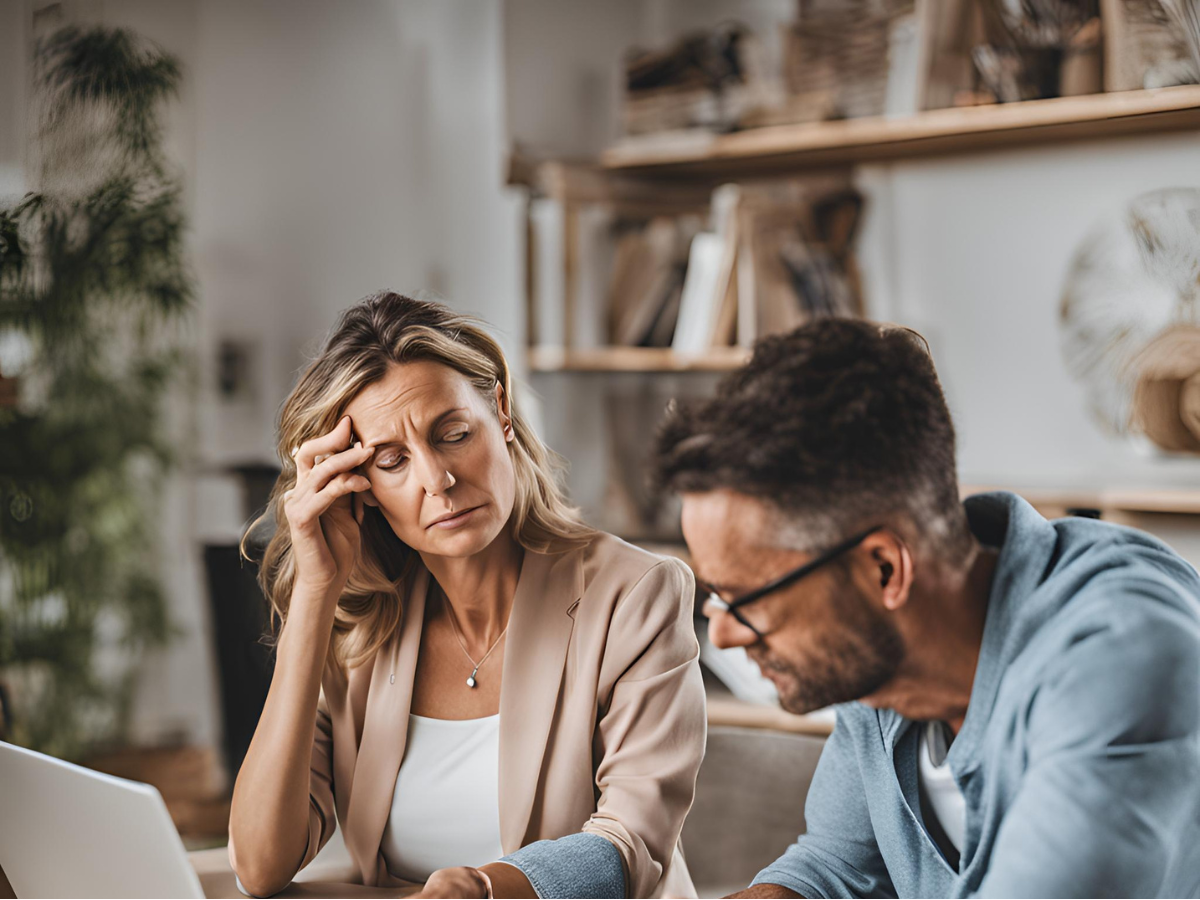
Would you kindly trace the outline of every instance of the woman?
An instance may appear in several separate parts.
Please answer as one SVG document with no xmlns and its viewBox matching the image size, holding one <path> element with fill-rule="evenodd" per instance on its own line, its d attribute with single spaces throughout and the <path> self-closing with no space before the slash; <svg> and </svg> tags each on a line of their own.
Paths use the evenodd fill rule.
<svg viewBox="0 0 1200 900">
<path fill-rule="evenodd" d="M 339 821 L 349 851 L 367 886 L 424 882 L 423 896 L 696 896 L 679 848 L 679 832 L 692 799 L 705 739 L 704 699 L 692 622 L 693 579 L 686 568 L 584 527 L 556 485 L 549 453 L 514 408 L 508 367 L 499 346 L 472 321 L 438 305 L 383 292 L 350 309 L 282 407 L 279 449 L 285 465 L 269 505 L 279 526 L 266 549 L 259 577 L 281 623 L 273 683 L 235 787 L 230 825 L 230 861 L 246 890 L 260 896 L 278 891 L 313 858 Z"/>
</svg>

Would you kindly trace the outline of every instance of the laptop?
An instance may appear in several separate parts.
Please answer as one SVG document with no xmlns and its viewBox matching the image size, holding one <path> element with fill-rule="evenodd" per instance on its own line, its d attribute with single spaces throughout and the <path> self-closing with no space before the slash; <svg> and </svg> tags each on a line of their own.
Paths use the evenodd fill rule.
<svg viewBox="0 0 1200 900">
<path fill-rule="evenodd" d="M 17 897 L 108 898 L 158 897 L 204 898 L 203 889 L 159 792 L 152 786 L 106 775 L 0 741 L 0 865 Z"/>
</svg>

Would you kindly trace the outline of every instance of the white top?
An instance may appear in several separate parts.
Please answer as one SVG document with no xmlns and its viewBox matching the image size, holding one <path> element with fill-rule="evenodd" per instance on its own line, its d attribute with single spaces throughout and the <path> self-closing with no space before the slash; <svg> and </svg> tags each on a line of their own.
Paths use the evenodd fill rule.
<svg viewBox="0 0 1200 900">
<path fill-rule="evenodd" d="M 966 811 L 965 800 L 950 768 L 946 761 L 948 746 L 946 738 L 946 726 L 940 722 L 928 722 L 922 731 L 920 740 L 918 781 L 922 797 L 927 807 L 935 815 L 942 830 L 955 849 L 961 852 L 964 840 Z"/>
<path fill-rule="evenodd" d="M 410 715 L 405 752 L 395 785 L 389 818 L 380 848 L 390 873 L 399 878 L 423 882 L 437 869 L 454 866 L 477 867 L 498 860 L 504 855 L 501 847 L 498 796 L 499 744 L 499 715 L 469 720 L 446 720 Z"/>
</svg>

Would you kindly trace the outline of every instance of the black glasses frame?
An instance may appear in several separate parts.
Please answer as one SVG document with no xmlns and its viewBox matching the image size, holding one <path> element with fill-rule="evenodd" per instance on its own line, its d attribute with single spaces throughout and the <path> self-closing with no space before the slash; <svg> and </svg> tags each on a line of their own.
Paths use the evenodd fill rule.
<svg viewBox="0 0 1200 900">
<path fill-rule="evenodd" d="M 766 637 L 740 613 L 740 609 L 773 593 L 790 586 L 836 558 L 842 554 L 856 547 L 870 535 L 882 529 L 883 525 L 877 525 L 853 536 L 833 546 L 813 559 L 758 588 L 750 591 L 728 602 L 719 597 L 711 587 L 704 585 L 708 592 L 707 602 L 715 603 L 725 612 L 731 614 L 739 623 L 752 631 L 760 641 Z"/>
</svg>

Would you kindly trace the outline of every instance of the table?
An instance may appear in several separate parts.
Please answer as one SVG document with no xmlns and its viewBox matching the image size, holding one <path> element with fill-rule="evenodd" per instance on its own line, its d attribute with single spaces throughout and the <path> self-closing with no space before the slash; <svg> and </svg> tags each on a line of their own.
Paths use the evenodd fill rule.
<svg viewBox="0 0 1200 900">
<path fill-rule="evenodd" d="M 342 861 L 324 862 L 318 859 L 299 873 L 293 883 L 276 896 L 286 898 L 387 898 L 410 897 L 418 891 L 418 887 L 398 888 L 382 888 L 368 887 L 354 881 L 358 874 L 354 865 Z M 228 898 L 232 900 L 244 900 L 244 896 L 237 888 L 234 874 L 229 864 L 227 849 L 222 847 L 188 853 L 189 859 L 199 876 L 203 890 L 208 898 Z"/>
</svg>

